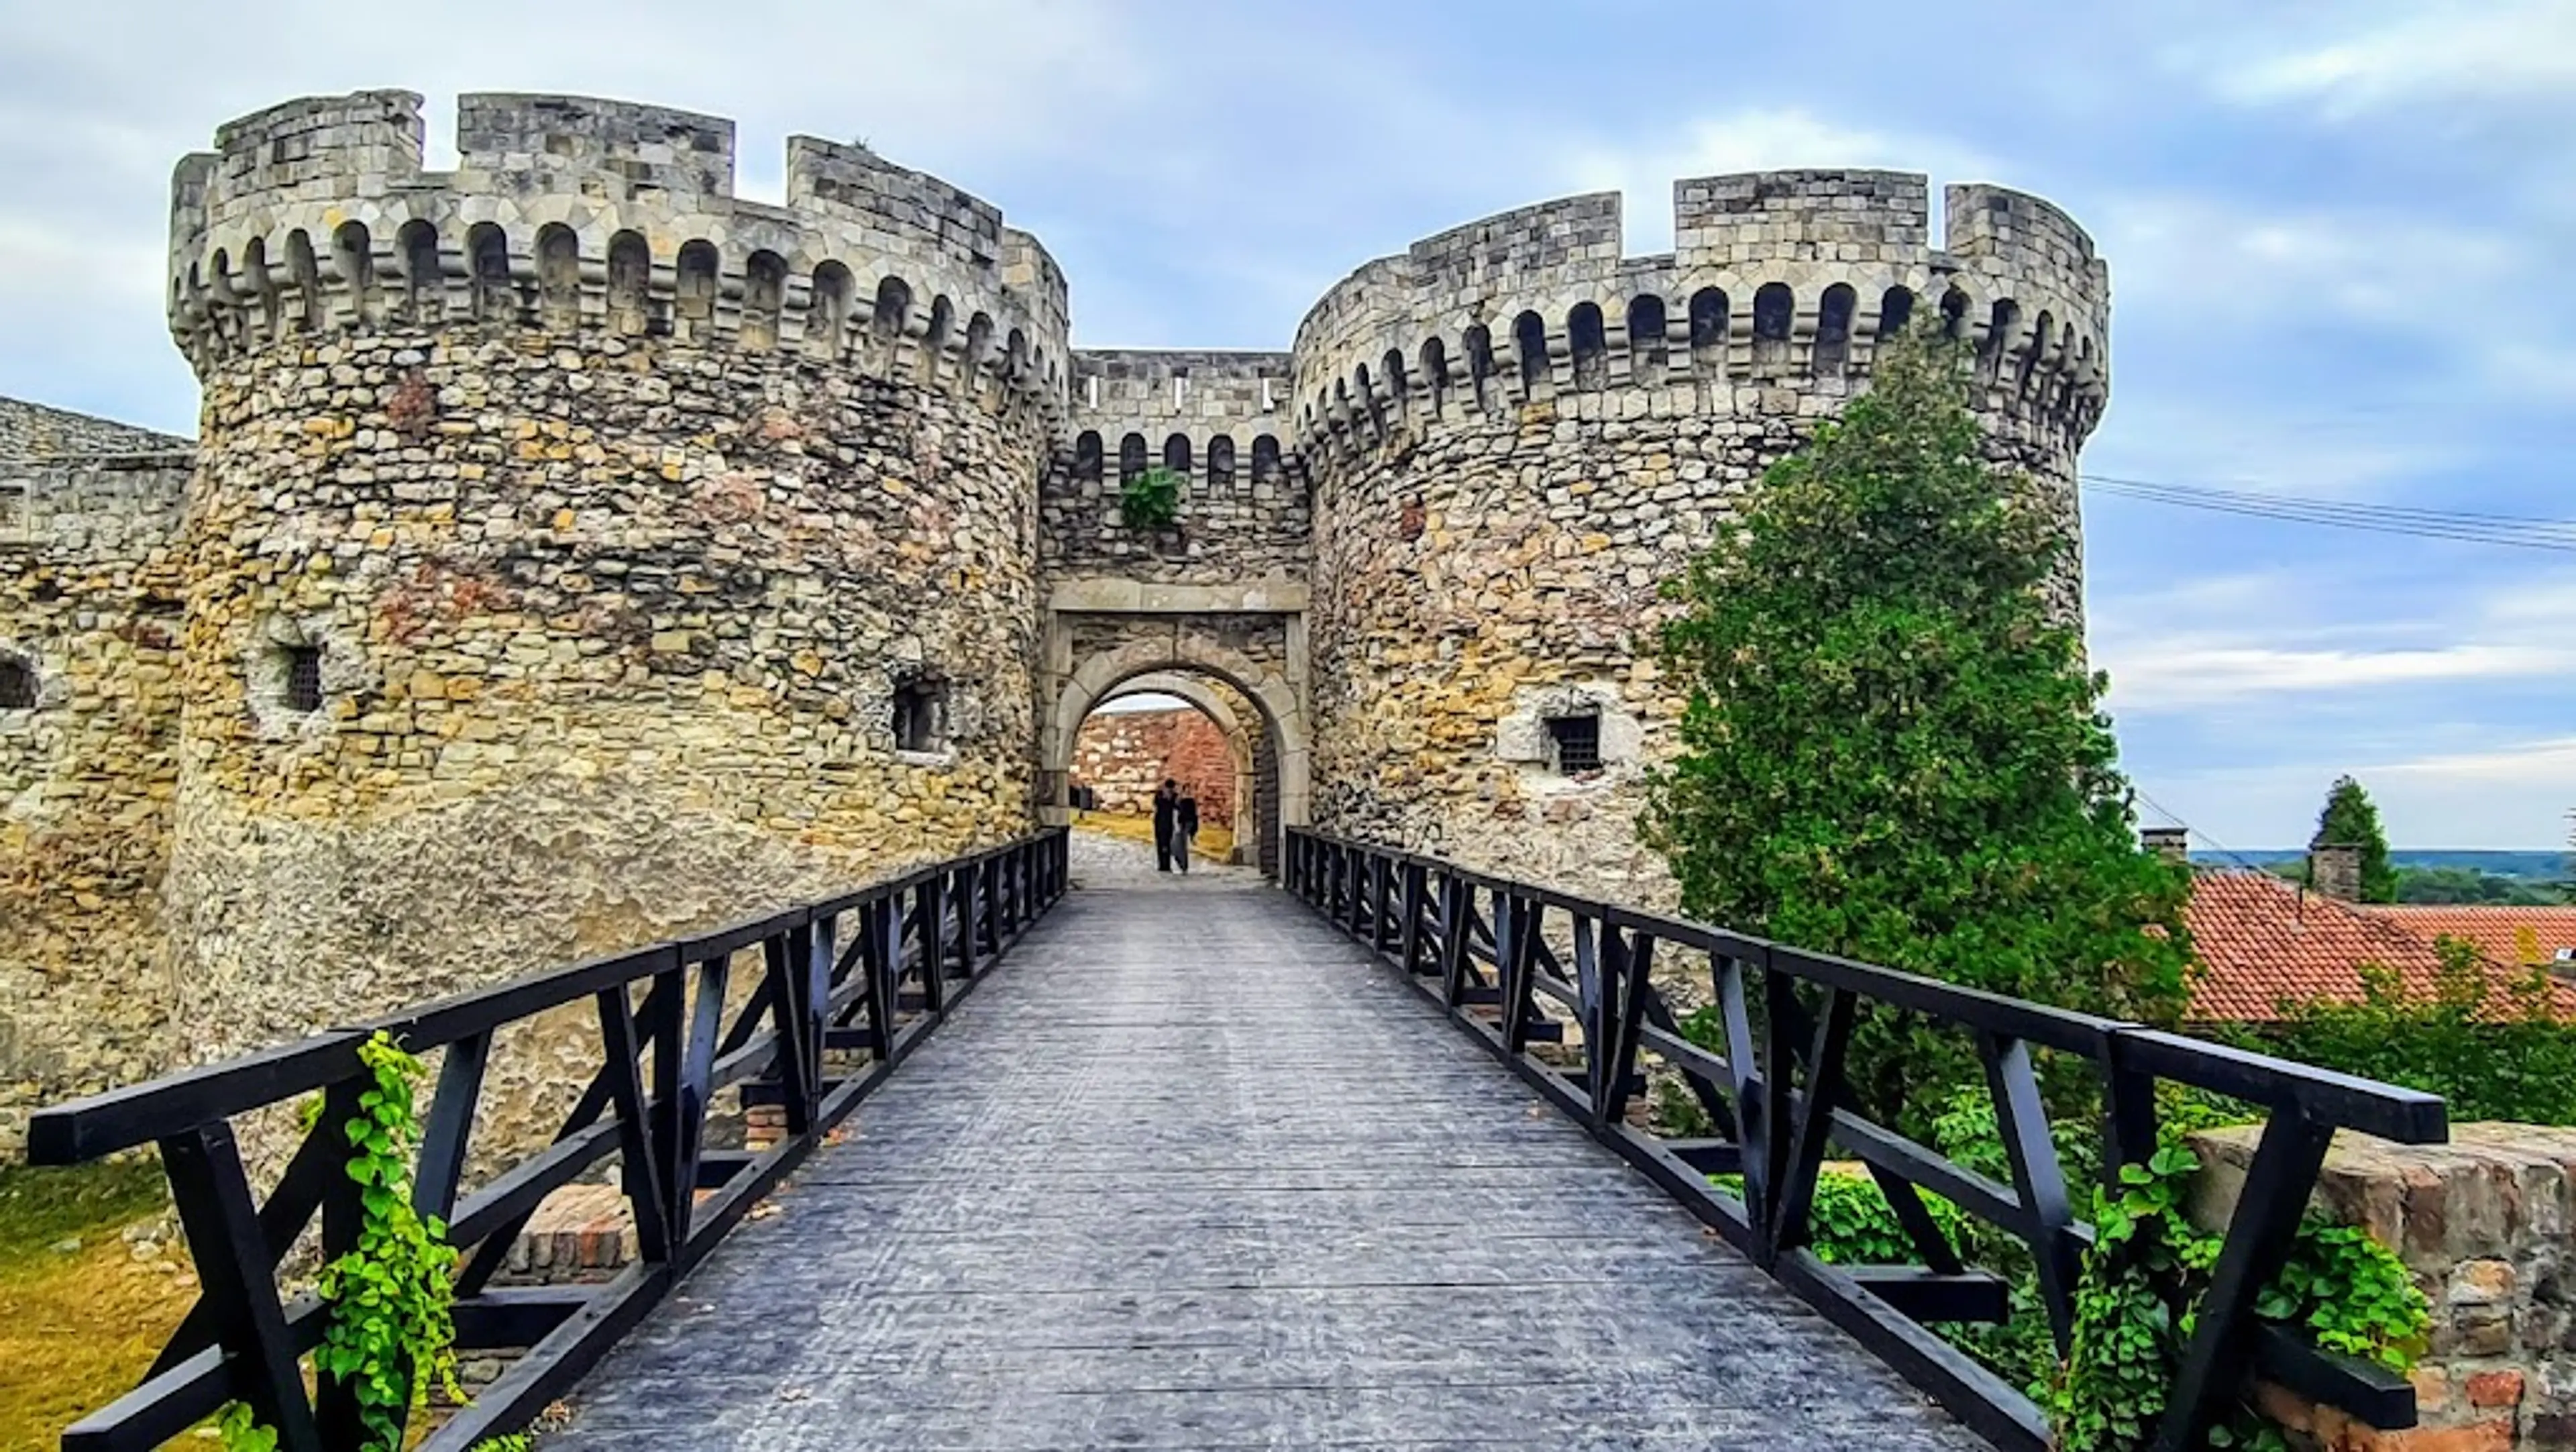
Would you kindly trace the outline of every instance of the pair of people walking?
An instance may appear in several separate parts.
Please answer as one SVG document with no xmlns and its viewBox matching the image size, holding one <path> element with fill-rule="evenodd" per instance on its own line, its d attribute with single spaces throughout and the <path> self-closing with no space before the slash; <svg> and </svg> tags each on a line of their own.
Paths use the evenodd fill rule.
<svg viewBox="0 0 2576 1452">
<path fill-rule="evenodd" d="M 1153 826 L 1158 872 L 1169 872 L 1176 868 L 1185 875 L 1189 870 L 1192 840 L 1199 829 L 1197 803 L 1173 778 L 1165 778 L 1153 797 Z"/>
</svg>

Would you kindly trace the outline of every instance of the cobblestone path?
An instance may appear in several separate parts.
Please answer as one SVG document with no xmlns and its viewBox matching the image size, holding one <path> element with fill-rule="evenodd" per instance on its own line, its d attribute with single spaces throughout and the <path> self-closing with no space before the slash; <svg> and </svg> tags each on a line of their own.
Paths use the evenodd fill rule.
<svg viewBox="0 0 2576 1452">
<path fill-rule="evenodd" d="M 1248 871 L 1161 878 L 1127 845 L 1076 835 L 1075 891 L 798 1175 L 772 1216 L 748 1222 L 587 1381 L 547 1452 L 1144 1448 L 1971 1449 L 1984 1446 L 1552 1110 L 1359 949 Z"/>
</svg>

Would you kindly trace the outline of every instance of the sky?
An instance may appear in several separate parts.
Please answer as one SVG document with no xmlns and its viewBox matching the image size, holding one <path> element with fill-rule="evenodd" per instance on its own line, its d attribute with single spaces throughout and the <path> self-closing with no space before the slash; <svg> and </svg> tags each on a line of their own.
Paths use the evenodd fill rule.
<svg viewBox="0 0 2576 1452">
<path fill-rule="evenodd" d="M 271 0 L 257 10 L 143 0 L 0 0 L 0 393 L 193 433 L 193 380 L 167 340 L 160 301 L 169 167 L 226 119 L 293 96 L 399 86 L 428 95 L 435 166 L 457 90 L 560 91 L 652 101 L 736 118 L 745 195 L 776 198 L 786 134 L 854 139 L 978 193 L 1044 240 L 1069 275 L 1081 345 L 1285 347 L 1304 309 L 1356 264 L 1473 217 L 1580 190 L 1622 190 L 1629 253 L 1666 249 L 1673 178 L 1789 165 L 1879 165 L 2039 192 L 2089 227 L 2113 274 L 2112 404 L 2084 459 L 2103 476 L 2371 503 L 2576 519 L 2576 296 L 2550 265 L 2576 248 L 2576 0 L 2221 3 L 2217 0 L 1720 3 L 1211 3 L 1207 0 L 842 0 L 826 5 L 625 0 L 609 9 L 455 1 L 418 12 Z M 2399 847 L 2557 847 L 2576 791 L 2576 556 L 2263 521 L 2092 494 L 2085 501 L 2088 637 L 2147 820 L 2190 824 L 2202 848 L 2300 845 L 2333 776 L 2360 776 Z"/>
</svg>

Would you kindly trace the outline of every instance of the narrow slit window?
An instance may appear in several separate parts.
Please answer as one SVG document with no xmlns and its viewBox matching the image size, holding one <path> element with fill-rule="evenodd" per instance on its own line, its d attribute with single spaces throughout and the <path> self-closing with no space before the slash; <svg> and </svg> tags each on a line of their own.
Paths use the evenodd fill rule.
<svg viewBox="0 0 2576 1452">
<path fill-rule="evenodd" d="M 1548 718 L 1546 724 L 1559 774 L 1570 776 L 1595 772 L 1602 769 L 1600 718 L 1597 713 Z"/>
<path fill-rule="evenodd" d="M 33 709 L 37 703 L 37 683 L 34 670 L 27 661 L 0 656 L 0 711 L 16 711 Z"/>
<path fill-rule="evenodd" d="M 321 709 L 323 696 L 320 647 L 308 645 L 283 646 L 286 706 L 289 710 L 300 713 L 312 713 Z"/>
</svg>

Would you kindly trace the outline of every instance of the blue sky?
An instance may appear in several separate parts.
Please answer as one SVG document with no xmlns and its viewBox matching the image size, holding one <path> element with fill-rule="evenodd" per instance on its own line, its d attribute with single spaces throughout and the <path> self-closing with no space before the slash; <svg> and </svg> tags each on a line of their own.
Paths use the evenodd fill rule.
<svg viewBox="0 0 2576 1452">
<path fill-rule="evenodd" d="M 2384 503 L 2576 518 L 2576 295 L 2549 266 L 2576 244 L 2576 1 L 2425 3 L 1764 4 L 1120 3 L 1116 0 L 952 0 L 803 6 L 627 0 L 614 8 L 454 3 L 428 9 L 0 1 L 0 391 L 188 432 L 195 391 L 162 328 L 160 295 L 168 167 L 226 118 L 295 95 L 394 85 L 427 92 L 436 118 L 459 89 L 604 93 L 728 114 L 740 122 L 746 194 L 774 196 L 788 132 L 858 139 L 981 194 L 1043 237 L 1070 274 L 1081 343 L 1283 347 L 1306 305 L 1350 266 L 1459 221 L 1573 190 L 1624 189 L 1631 252 L 1666 247 L 1673 177 L 1771 166 L 1873 164 L 2042 192 L 2091 228 L 2114 274 L 2113 405 L 2085 460 L 2099 474 Z M 2576 557 L 2272 523 L 2095 496 L 2087 501 L 2090 630 L 2130 767 L 2148 797 L 2219 844 L 2247 847 L 2301 843 L 2331 777 L 2359 773 L 2401 846 L 2547 847 L 2561 843 L 2576 795 Z"/>
</svg>

